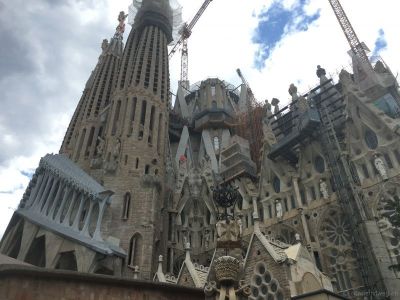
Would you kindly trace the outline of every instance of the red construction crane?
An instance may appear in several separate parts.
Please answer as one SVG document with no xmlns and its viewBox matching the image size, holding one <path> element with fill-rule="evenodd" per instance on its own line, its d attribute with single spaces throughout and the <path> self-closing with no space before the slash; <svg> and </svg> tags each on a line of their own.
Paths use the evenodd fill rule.
<svg viewBox="0 0 400 300">
<path fill-rule="evenodd" d="M 201 7 L 192 20 L 188 23 L 184 23 L 182 28 L 180 31 L 181 37 L 173 47 L 169 54 L 170 59 L 178 49 L 181 44 L 183 49 L 181 50 L 182 54 L 181 59 L 181 75 L 180 80 L 182 84 L 187 85 L 188 83 L 188 45 L 187 41 L 191 34 L 193 28 L 204 12 L 212 0 L 206 0 Z"/>
<path fill-rule="evenodd" d="M 362 44 L 356 34 L 339 0 L 329 0 L 329 2 L 332 7 L 334 12 L 347 39 L 353 53 L 362 61 L 368 63 L 368 65 L 371 65 L 364 48 Z"/>
</svg>

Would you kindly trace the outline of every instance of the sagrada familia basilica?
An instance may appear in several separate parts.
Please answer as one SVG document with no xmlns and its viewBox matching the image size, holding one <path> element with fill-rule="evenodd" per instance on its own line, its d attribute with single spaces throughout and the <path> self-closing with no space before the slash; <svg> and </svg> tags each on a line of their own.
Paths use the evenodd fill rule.
<svg viewBox="0 0 400 300">
<path fill-rule="evenodd" d="M 238 89 L 220 78 L 210 78 L 193 85 L 181 81 L 175 99 L 171 100 L 168 45 L 173 41 L 174 12 L 167 0 L 136 1 L 136 16 L 125 45 L 123 39 L 127 15 L 121 12 L 115 35 L 102 43 L 98 62 L 86 84 L 64 138 L 59 154 L 48 154 L 43 157 L 1 241 L 0 252 L 22 270 L 44 268 L 58 284 L 61 293 L 63 285 L 79 276 L 81 282 L 103 280 L 102 287 L 127 282 L 125 289 L 139 282 L 153 285 L 151 293 L 168 288 L 163 296 L 140 297 L 140 290 L 114 298 L 92 298 L 97 299 L 277 299 L 400 299 L 400 98 L 398 82 L 382 59 L 363 59 L 352 53 L 353 71 L 341 71 L 338 82 L 334 82 L 320 65 L 315 71 L 320 83 L 306 94 L 299 94 L 295 85 L 288 85 L 291 102 L 285 106 L 276 99 L 254 106 L 250 86 L 245 81 Z M 16 270 L 0 268 L 0 276 L 7 271 L 10 279 Z M 29 297 L 25 298 L 8 296 L 2 299 L 48 299 Z M 3 280 L 0 291 L 8 290 Z M 202 296 L 188 294 L 199 290 Z"/>
</svg>

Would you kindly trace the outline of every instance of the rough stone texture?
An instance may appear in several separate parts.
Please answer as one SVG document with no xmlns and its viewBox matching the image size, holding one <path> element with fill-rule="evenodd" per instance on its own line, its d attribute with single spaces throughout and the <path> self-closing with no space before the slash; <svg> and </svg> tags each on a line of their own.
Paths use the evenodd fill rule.
<svg viewBox="0 0 400 300">
<path fill-rule="evenodd" d="M 66 300 L 85 300 L 89 299 L 94 300 L 145 300 L 149 299 L 162 300 L 169 300 L 204 299 L 204 295 L 202 290 L 198 289 L 179 287 L 175 285 L 155 283 L 123 279 L 107 276 L 86 274 L 71 272 L 64 272 L 11 265 L 0 266 L 0 294 L 2 300 L 51 300 L 55 299 Z"/>
</svg>

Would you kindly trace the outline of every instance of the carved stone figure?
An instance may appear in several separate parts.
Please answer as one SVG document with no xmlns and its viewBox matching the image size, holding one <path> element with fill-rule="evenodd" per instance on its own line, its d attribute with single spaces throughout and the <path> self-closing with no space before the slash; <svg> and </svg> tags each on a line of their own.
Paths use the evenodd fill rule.
<svg viewBox="0 0 400 300">
<path fill-rule="evenodd" d="M 115 37 L 121 37 L 122 39 L 122 36 L 125 30 L 125 21 L 128 15 L 127 13 L 126 15 L 124 11 L 121 11 L 118 17 L 119 24 L 116 29 Z"/>
<path fill-rule="evenodd" d="M 264 110 L 264 116 L 263 120 L 265 124 L 269 124 L 270 120 L 270 118 L 273 114 L 271 109 L 271 105 L 267 99 L 266 98 L 265 103 L 263 108 Z"/>
<path fill-rule="evenodd" d="M 103 51 L 106 50 L 107 46 L 108 48 L 109 43 L 107 39 L 104 39 L 102 43 L 101 47 Z"/>
<path fill-rule="evenodd" d="M 275 205 L 276 213 L 276 215 L 278 218 L 282 218 L 283 214 L 282 205 L 280 201 L 276 200 Z"/>
<path fill-rule="evenodd" d="M 240 238 L 240 226 L 236 220 L 232 221 L 231 221 L 222 220 L 217 222 L 216 226 L 217 230 L 218 241 L 221 242 L 235 242 L 239 240 Z"/>
<path fill-rule="evenodd" d="M 377 170 L 384 181 L 386 181 L 388 180 L 388 176 L 385 164 L 380 155 L 381 154 L 376 153 L 375 155 L 374 153 L 374 165 Z"/>
<path fill-rule="evenodd" d="M 113 158 L 116 160 L 119 156 L 121 148 L 121 143 L 120 139 L 117 139 L 117 140 L 114 146 L 113 151 Z"/>
<path fill-rule="evenodd" d="M 297 91 L 297 87 L 292 83 L 290 86 L 288 91 L 291 96 L 292 96 L 292 100 L 296 100 L 298 97 Z"/>
<path fill-rule="evenodd" d="M 277 114 L 278 113 L 280 109 L 279 108 L 279 101 L 280 103 L 279 99 L 275 98 L 273 98 L 271 102 L 272 106 L 274 106 L 274 114 Z"/>
<path fill-rule="evenodd" d="M 320 192 L 324 200 L 325 199 L 329 199 L 329 195 L 328 188 L 326 181 L 324 179 L 320 179 L 320 183 L 319 184 L 320 188 Z"/>
<path fill-rule="evenodd" d="M 96 149 L 97 156 L 100 157 L 103 155 L 104 149 L 104 145 L 105 143 L 104 138 L 103 140 L 100 136 L 97 138 L 98 140 L 99 141 L 97 146 Z"/>
</svg>

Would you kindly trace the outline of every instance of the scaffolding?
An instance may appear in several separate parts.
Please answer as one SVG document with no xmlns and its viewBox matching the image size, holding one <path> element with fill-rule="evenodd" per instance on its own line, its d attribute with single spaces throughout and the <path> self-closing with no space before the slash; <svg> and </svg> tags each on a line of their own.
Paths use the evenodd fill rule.
<svg viewBox="0 0 400 300">
<path fill-rule="evenodd" d="M 249 141 L 250 151 L 251 158 L 257 167 L 257 171 L 259 171 L 261 163 L 260 156 L 263 143 L 263 134 L 262 125 L 264 114 L 264 110 L 262 106 L 258 103 L 256 101 L 252 101 L 250 105 L 247 107 L 247 111 L 242 113 L 237 114 L 234 129 L 235 134 L 248 140 Z"/>
<path fill-rule="evenodd" d="M 247 139 L 249 141 L 251 158 L 256 164 L 258 172 L 260 169 L 261 163 L 260 158 L 260 154 L 263 143 L 263 127 L 264 109 L 261 104 L 256 101 L 255 97 L 249 84 L 242 73 L 240 69 L 237 69 L 237 75 L 241 78 L 243 85 L 247 92 L 246 97 L 246 111 L 243 113 L 237 113 L 236 120 L 235 133 L 240 136 Z"/>
<path fill-rule="evenodd" d="M 353 233 L 352 240 L 363 284 L 363 289 L 366 295 L 373 295 L 373 290 L 369 268 L 374 262 L 373 258 L 369 256 L 368 249 L 364 246 L 370 242 L 365 227 L 365 221 L 371 217 L 364 208 L 365 204 L 360 190 L 358 176 L 352 168 L 346 151 L 345 132 L 346 116 L 345 112 L 346 106 L 343 95 L 339 93 L 341 85 L 334 85 L 331 79 L 326 79 L 322 84 L 299 98 L 307 99 L 308 109 L 301 111 L 297 104 L 298 100 L 293 102 L 269 118 L 278 141 L 267 156 L 272 159 L 281 158 L 293 163 L 297 163 L 301 148 L 308 140 L 319 139 L 331 173 L 332 182 L 332 188 L 336 193 L 347 221 Z"/>
</svg>

